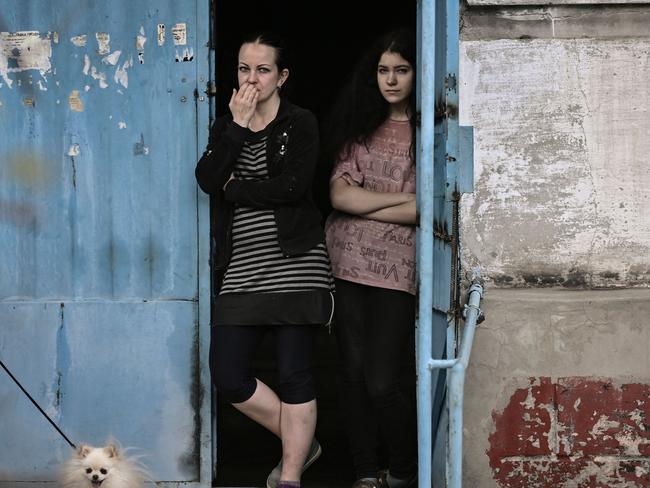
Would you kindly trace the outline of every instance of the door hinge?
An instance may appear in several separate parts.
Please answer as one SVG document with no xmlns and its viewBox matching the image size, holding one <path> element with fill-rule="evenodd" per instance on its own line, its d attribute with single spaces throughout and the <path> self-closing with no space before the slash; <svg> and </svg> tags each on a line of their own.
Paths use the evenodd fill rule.
<svg viewBox="0 0 650 488">
<path fill-rule="evenodd" d="M 214 80 L 209 80 L 206 86 L 205 94 L 210 98 L 216 96 L 217 92 L 217 88 L 216 83 Z"/>
<path fill-rule="evenodd" d="M 434 122 L 437 124 L 447 119 L 458 119 L 458 106 L 452 103 L 449 103 L 445 100 L 439 99 L 435 105 L 434 118 Z"/>
<path fill-rule="evenodd" d="M 452 242 L 452 236 L 448 233 L 447 229 L 438 222 L 434 222 L 433 229 L 433 233 L 434 237 L 448 243 Z"/>
</svg>

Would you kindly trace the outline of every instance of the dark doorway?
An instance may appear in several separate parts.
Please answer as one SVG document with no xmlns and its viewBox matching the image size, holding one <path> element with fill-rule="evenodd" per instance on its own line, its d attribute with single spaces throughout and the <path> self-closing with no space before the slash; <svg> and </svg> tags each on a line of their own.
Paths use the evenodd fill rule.
<svg viewBox="0 0 650 488">
<path fill-rule="evenodd" d="M 381 34 L 395 27 L 410 26 L 415 30 L 416 18 L 416 1 L 404 2 L 368 0 L 307 2 L 289 1 L 251 0 L 244 2 L 214 0 L 215 7 L 217 116 L 227 112 L 230 95 L 236 84 L 236 64 L 239 42 L 246 33 L 268 29 L 282 33 L 293 51 L 294 66 L 291 72 L 293 88 L 290 98 L 293 102 L 314 112 L 319 120 L 323 120 L 361 53 Z M 318 423 L 316 435 L 323 447 L 323 456 L 305 473 L 303 485 L 314 488 L 340 488 L 352 486 L 353 478 L 350 458 L 337 403 L 337 353 L 334 335 L 322 327 L 315 364 L 318 398 Z M 264 486 L 266 477 L 281 457 L 280 443 L 276 438 L 227 404 L 217 400 L 217 476 L 215 486 L 224 487 Z M 260 378 L 273 386 L 275 382 L 273 354 L 270 341 L 265 341 L 261 346 L 255 366 Z"/>
</svg>

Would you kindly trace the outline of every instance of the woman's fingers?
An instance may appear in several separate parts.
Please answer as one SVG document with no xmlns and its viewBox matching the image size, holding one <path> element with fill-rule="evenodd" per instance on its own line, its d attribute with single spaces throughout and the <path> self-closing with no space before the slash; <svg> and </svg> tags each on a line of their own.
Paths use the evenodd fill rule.
<svg viewBox="0 0 650 488">
<path fill-rule="evenodd" d="M 237 101 L 243 104 L 248 105 L 252 102 L 254 96 L 258 91 L 257 87 L 248 83 L 241 86 L 237 94 Z"/>
<path fill-rule="evenodd" d="M 256 86 L 249 83 L 244 83 L 239 89 L 234 92 L 230 102 L 229 107 L 234 119 L 239 125 L 248 126 L 248 124 L 255 111 L 259 95 L 259 90 Z"/>
<path fill-rule="evenodd" d="M 247 90 L 246 97 L 247 95 L 247 102 L 252 103 L 254 98 L 256 98 L 256 97 L 259 92 L 258 88 L 256 86 L 252 85 L 249 84 Z"/>
<path fill-rule="evenodd" d="M 248 84 L 243 84 L 245 85 L 240 86 L 238 90 L 238 95 L 237 95 L 240 100 L 244 98 L 245 94 Z"/>
<path fill-rule="evenodd" d="M 244 88 L 242 98 L 243 102 L 247 104 L 252 100 L 252 95 L 253 87 L 249 84 L 247 84 Z"/>
</svg>

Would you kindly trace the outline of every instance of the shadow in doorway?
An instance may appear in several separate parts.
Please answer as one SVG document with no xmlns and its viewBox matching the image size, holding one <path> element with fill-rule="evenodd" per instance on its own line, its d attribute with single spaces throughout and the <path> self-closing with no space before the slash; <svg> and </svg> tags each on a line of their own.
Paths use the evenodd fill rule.
<svg viewBox="0 0 650 488">
<path fill-rule="evenodd" d="M 313 111 L 319 120 L 323 120 L 362 52 L 383 33 L 393 28 L 407 25 L 415 28 L 416 2 L 358 1 L 339 1 L 305 2 L 258 0 L 243 2 L 215 0 L 215 44 L 216 48 L 217 116 L 227 112 L 230 95 L 236 84 L 236 65 L 239 43 L 244 34 L 261 30 L 279 31 L 286 38 L 293 53 L 293 64 L 290 75 L 293 79 L 292 102 Z M 306 472 L 302 485 L 313 488 L 348 488 L 354 480 L 348 447 L 338 406 L 337 355 L 334 332 L 330 335 L 324 326 L 320 332 L 314 367 L 318 399 L 318 422 L 316 435 L 323 447 L 322 457 Z M 262 487 L 270 471 L 282 456 L 279 440 L 229 405 L 217 399 L 217 476 L 214 487 Z M 271 340 L 268 336 L 260 347 L 255 364 L 259 378 L 273 387 L 275 383 L 274 355 Z"/>
</svg>

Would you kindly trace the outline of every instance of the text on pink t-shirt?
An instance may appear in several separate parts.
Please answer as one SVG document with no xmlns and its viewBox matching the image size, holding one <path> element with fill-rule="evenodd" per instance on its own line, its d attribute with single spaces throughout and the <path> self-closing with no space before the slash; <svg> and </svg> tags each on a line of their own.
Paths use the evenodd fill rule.
<svg viewBox="0 0 650 488">
<path fill-rule="evenodd" d="M 329 217 L 325 226 L 327 244 L 334 276 L 341 279 L 371 286 L 399 290 L 415 294 L 415 226 L 388 223 L 372 220 L 362 217 L 335 211 Z M 368 190 L 382 192 L 399 192 L 416 193 L 415 168 L 410 155 L 411 131 L 410 122 L 389 119 L 376 130 L 366 146 L 362 144 L 353 145 L 348 158 L 337 163 L 330 180 L 346 175 L 356 184 Z"/>
</svg>

